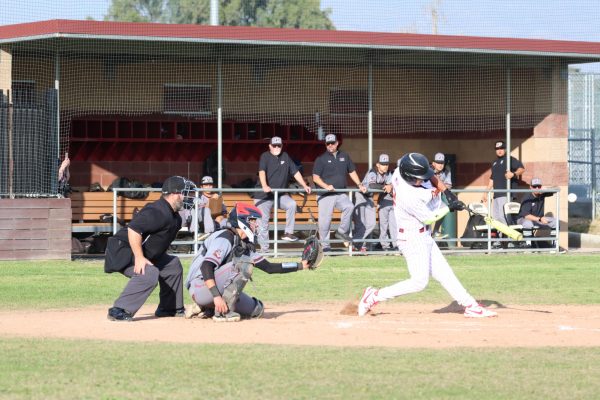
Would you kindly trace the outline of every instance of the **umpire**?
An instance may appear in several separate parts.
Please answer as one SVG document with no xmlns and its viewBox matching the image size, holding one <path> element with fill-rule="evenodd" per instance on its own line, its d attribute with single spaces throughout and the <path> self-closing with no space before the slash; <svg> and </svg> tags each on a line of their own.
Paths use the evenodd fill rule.
<svg viewBox="0 0 600 400">
<path fill-rule="evenodd" d="M 184 206 L 184 199 L 186 207 L 193 205 L 193 191 L 196 185 L 191 181 L 180 176 L 172 176 L 163 182 L 161 199 L 147 205 L 133 217 L 132 221 L 109 239 L 106 251 L 104 268 L 106 273 L 118 272 L 131 279 L 108 312 L 108 319 L 115 321 L 130 321 L 147 299 L 158 284 L 160 285 L 159 304 L 154 316 L 162 317 L 184 316 L 183 289 L 183 268 L 179 259 L 166 253 L 168 248 L 183 224 L 179 212 Z"/>
<path fill-rule="evenodd" d="M 336 238 L 342 240 L 347 247 L 352 240 L 348 234 L 350 227 L 354 206 L 346 193 L 333 192 L 337 189 L 346 189 L 347 173 L 363 194 L 367 190 L 358 177 L 355 166 L 348 153 L 338 150 L 339 142 L 334 134 L 328 134 L 325 139 L 327 150 L 315 160 L 313 168 L 313 180 L 316 186 L 332 192 L 320 194 L 318 198 L 318 217 L 319 237 L 322 243 L 324 251 L 330 251 L 329 238 L 329 231 L 334 208 L 341 210 L 342 214 L 340 224 L 335 234 Z"/>
</svg>

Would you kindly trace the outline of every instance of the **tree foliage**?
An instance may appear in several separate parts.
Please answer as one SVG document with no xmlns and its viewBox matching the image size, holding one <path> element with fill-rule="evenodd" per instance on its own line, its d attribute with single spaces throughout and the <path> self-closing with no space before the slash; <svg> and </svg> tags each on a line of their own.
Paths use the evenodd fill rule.
<svg viewBox="0 0 600 400">
<path fill-rule="evenodd" d="M 330 9 L 320 10 L 320 0 L 219 0 L 219 21 L 221 25 L 234 26 L 250 26 L 311 29 L 336 29 L 329 17 L 331 13 Z M 154 22 L 184 24 L 209 24 L 210 14 L 210 0 L 113 0 L 104 20 L 139 22 Z"/>
</svg>

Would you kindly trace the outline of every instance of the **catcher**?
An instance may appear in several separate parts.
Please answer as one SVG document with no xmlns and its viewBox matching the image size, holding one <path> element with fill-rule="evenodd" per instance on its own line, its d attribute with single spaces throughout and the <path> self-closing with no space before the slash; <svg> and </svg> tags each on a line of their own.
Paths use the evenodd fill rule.
<svg viewBox="0 0 600 400">
<path fill-rule="evenodd" d="M 246 283 L 251 279 L 253 268 L 257 267 L 267 273 L 286 273 L 306 269 L 315 269 L 319 267 L 323 257 L 322 247 L 316 237 L 312 236 L 306 241 L 301 262 L 270 263 L 254 250 L 258 223 L 262 215 L 258 208 L 249 204 L 237 203 L 228 216 L 229 227 L 214 232 L 204 241 L 201 251 L 192 262 L 186 281 L 186 286 L 191 295 L 193 302 L 192 306 L 186 309 L 186 318 L 198 317 L 211 318 L 217 322 L 236 322 L 243 318 L 260 318 L 264 311 L 264 305 L 260 300 L 243 293 Z"/>
</svg>

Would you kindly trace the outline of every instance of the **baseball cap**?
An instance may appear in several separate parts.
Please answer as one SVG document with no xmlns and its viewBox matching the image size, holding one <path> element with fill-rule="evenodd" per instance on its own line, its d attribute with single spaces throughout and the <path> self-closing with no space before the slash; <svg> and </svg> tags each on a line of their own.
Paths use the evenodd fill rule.
<svg viewBox="0 0 600 400">
<path fill-rule="evenodd" d="M 275 136 L 271 138 L 270 144 L 273 145 L 282 145 L 282 141 L 281 137 Z"/>
<path fill-rule="evenodd" d="M 499 140 L 501 141 L 496 141 L 495 144 L 495 149 L 504 149 L 506 148 L 505 145 L 504 141 Z"/>
<path fill-rule="evenodd" d="M 327 134 L 325 138 L 325 142 L 328 144 L 337 142 L 337 139 L 335 134 Z"/>
<path fill-rule="evenodd" d="M 434 155 L 434 162 L 442 164 L 445 162 L 445 157 L 443 153 L 439 153 L 439 152 Z"/>
<path fill-rule="evenodd" d="M 386 154 L 382 154 L 379 156 L 378 163 L 384 165 L 390 164 L 389 163 L 389 156 Z"/>
<path fill-rule="evenodd" d="M 542 180 L 539 178 L 533 178 L 531 181 L 531 186 L 542 186 Z"/>
<path fill-rule="evenodd" d="M 201 180 L 201 184 L 213 184 L 214 182 L 212 177 L 210 176 L 203 176 Z"/>
<path fill-rule="evenodd" d="M 178 193 L 182 193 L 186 187 L 186 181 L 184 177 L 178 176 L 174 176 L 167 178 L 164 182 L 162 186 L 162 193 L 165 194 Z"/>
</svg>

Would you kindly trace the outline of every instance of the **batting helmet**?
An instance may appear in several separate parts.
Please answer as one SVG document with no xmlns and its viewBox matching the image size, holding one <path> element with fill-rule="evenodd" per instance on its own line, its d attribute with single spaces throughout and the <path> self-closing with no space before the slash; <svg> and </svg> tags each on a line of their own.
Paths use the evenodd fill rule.
<svg viewBox="0 0 600 400">
<path fill-rule="evenodd" d="M 416 179 L 425 180 L 429 180 L 434 174 L 434 172 L 425 156 L 419 153 L 406 153 L 399 161 L 398 165 L 400 174 L 405 181 L 412 184 L 414 183 Z"/>
<path fill-rule="evenodd" d="M 245 203 L 237 203 L 233 209 L 229 214 L 229 222 L 232 227 L 242 229 L 251 243 L 254 243 L 257 226 L 256 220 L 262 217 L 261 211 L 253 205 Z"/>
</svg>

